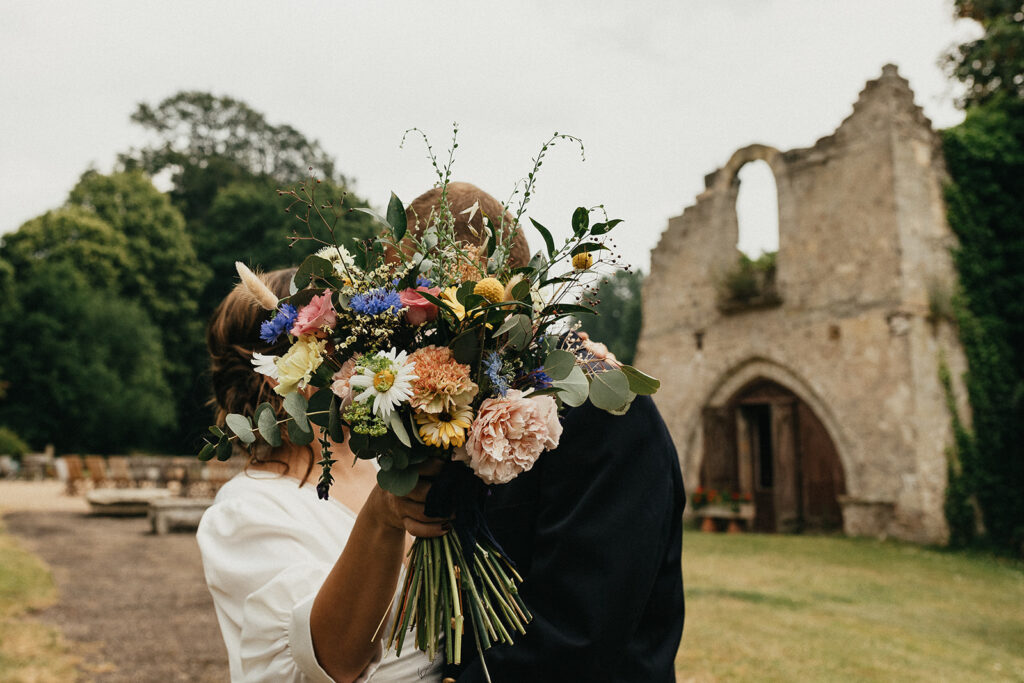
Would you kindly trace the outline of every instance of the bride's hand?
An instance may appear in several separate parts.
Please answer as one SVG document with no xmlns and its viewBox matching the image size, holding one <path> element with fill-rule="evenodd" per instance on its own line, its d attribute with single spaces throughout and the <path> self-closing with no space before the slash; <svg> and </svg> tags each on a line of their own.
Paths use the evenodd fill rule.
<svg viewBox="0 0 1024 683">
<path fill-rule="evenodd" d="M 433 478 L 440 470 L 443 463 L 436 459 L 430 459 L 421 465 L 419 469 L 420 479 L 415 488 L 407 495 L 400 497 L 384 490 L 379 487 L 375 487 L 368 502 L 372 506 L 379 521 L 390 527 L 403 530 L 414 536 L 421 537 L 442 537 L 450 528 L 450 519 L 428 517 L 424 512 L 424 504 Z"/>
</svg>

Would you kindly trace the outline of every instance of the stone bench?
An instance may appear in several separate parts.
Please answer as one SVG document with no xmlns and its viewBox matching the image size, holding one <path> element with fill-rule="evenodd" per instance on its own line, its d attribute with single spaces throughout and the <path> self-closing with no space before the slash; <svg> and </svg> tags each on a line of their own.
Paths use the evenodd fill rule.
<svg viewBox="0 0 1024 683">
<path fill-rule="evenodd" d="M 85 497 L 90 506 L 92 513 L 100 515 L 119 516 L 145 516 L 148 512 L 150 504 L 154 501 L 171 497 L 173 493 L 167 489 L 95 489 L 88 492 Z"/>
<path fill-rule="evenodd" d="M 161 535 L 167 534 L 171 528 L 182 527 L 197 528 L 202 516 L 205 511 L 213 502 L 213 498 L 182 498 L 176 497 L 153 500 L 149 505 L 148 516 L 154 534 Z"/>
</svg>

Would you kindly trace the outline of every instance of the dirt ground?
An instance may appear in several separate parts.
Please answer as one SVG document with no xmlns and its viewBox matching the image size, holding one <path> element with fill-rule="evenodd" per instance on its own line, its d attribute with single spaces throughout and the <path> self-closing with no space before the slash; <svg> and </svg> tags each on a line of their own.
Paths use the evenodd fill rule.
<svg viewBox="0 0 1024 683">
<path fill-rule="evenodd" d="M 71 645 L 73 654 L 81 657 L 81 679 L 106 683 L 162 681 L 224 681 L 228 679 L 227 659 L 211 600 L 205 585 L 198 549 L 192 531 L 152 536 L 146 518 L 107 518 L 87 516 L 83 499 L 63 496 L 59 487 L 51 491 L 40 484 L 12 484 L 0 485 L 0 508 L 6 528 L 52 568 L 59 596 L 57 604 L 35 616 L 59 628 Z"/>
</svg>

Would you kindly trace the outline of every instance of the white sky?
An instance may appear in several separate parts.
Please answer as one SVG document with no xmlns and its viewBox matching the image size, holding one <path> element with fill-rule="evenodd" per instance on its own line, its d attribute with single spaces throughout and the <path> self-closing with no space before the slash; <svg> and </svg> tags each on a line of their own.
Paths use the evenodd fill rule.
<svg viewBox="0 0 1024 683">
<path fill-rule="evenodd" d="M 382 207 L 392 189 L 407 202 L 432 184 L 432 170 L 417 142 L 397 148 L 404 129 L 418 125 L 430 134 L 436 150 L 445 150 L 453 120 L 461 127 L 454 179 L 472 181 L 503 200 L 529 169 L 531 158 L 553 131 L 572 133 L 586 142 L 587 161 L 566 146 L 556 147 L 545 164 L 528 214 L 565 236 L 573 207 L 603 203 L 611 216 L 626 220 L 614 235 L 626 259 L 643 268 L 669 217 L 679 214 L 703 188 L 703 176 L 725 163 L 735 149 L 757 141 L 783 149 L 807 146 L 833 130 L 849 113 L 859 91 L 889 61 L 897 64 L 937 128 L 956 124 L 962 117 L 951 104 L 955 91 L 936 64 L 941 51 L 977 30 L 971 23 L 953 23 L 951 0 L 805 0 L 626 1 L 309 2 L 110 1 L 0 2 L 0 233 L 12 230 L 28 219 L 62 203 L 81 172 L 91 165 L 108 172 L 117 153 L 146 140 L 128 118 L 138 101 L 156 102 L 182 89 L 206 90 L 243 99 L 275 123 L 288 123 L 321 143 L 369 201 Z"/>
</svg>

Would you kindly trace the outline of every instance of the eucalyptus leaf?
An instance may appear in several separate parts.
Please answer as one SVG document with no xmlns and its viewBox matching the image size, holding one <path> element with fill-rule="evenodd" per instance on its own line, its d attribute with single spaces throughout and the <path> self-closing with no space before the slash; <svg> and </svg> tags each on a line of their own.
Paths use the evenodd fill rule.
<svg viewBox="0 0 1024 683">
<path fill-rule="evenodd" d="M 327 431 L 330 439 L 339 444 L 344 442 L 345 437 L 340 414 L 340 401 L 337 396 L 332 394 L 329 406 Z"/>
<path fill-rule="evenodd" d="M 395 242 L 400 242 L 406 234 L 407 223 L 405 210 L 403 204 L 394 192 L 392 192 L 387 210 L 387 223 L 391 226 Z"/>
<path fill-rule="evenodd" d="M 287 413 L 294 421 L 296 428 L 304 432 L 311 432 L 310 424 L 307 417 L 308 401 L 302 393 L 295 391 L 285 396 L 283 403 L 283 407 Z"/>
<path fill-rule="evenodd" d="M 209 427 L 210 433 L 219 438 L 224 436 L 225 432 L 217 425 L 213 425 Z"/>
<path fill-rule="evenodd" d="M 245 416 L 231 412 L 225 419 L 226 423 L 229 428 L 238 438 L 243 444 L 251 444 L 255 442 L 255 437 L 250 420 Z"/>
<path fill-rule="evenodd" d="M 579 207 L 575 209 L 572 218 L 572 226 L 575 236 L 583 235 L 589 226 L 589 211 L 584 207 Z"/>
<path fill-rule="evenodd" d="M 616 368 L 595 374 L 592 378 L 589 397 L 594 406 L 603 410 L 611 412 L 617 412 L 628 406 L 635 394 L 629 390 L 629 382 L 625 374 Z"/>
<path fill-rule="evenodd" d="M 211 442 L 205 442 L 203 447 L 199 452 L 197 457 L 201 461 L 208 461 L 214 456 L 215 444 Z"/>
<path fill-rule="evenodd" d="M 558 349 L 549 352 L 544 362 L 544 371 L 553 381 L 564 380 L 576 365 L 576 357 L 570 352 Z"/>
<path fill-rule="evenodd" d="M 407 447 L 411 447 L 411 441 L 401 417 L 398 412 L 393 410 L 389 415 L 387 423 L 401 443 Z"/>
<path fill-rule="evenodd" d="M 414 467 L 409 467 L 405 469 L 398 469 L 380 470 L 377 475 L 378 484 L 385 490 L 399 497 L 405 496 L 411 492 L 418 482 L 418 470 Z"/>
<path fill-rule="evenodd" d="M 533 329 L 531 316 L 519 314 L 511 317 L 515 324 L 508 333 L 508 343 L 515 351 L 524 351 L 532 340 Z"/>
<path fill-rule="evenodd" d="M 531 218 L 530 220 L 533 225 L 540 234 L 545 243 L 547 251 L 548 258 L 553 258 L 556 251 L 553 238 L 549 230 L 538 222 Z"/>
<path fill-rule="evenodd" d="M 308 402 L 307 415 L 309 422 L 323 428 L 327 428 L 329 421 L 328 413 L 333 395 L 331 391 L 316 391 L 310 398 Z"/>
<path fill-rule="evenodd" d="M 389 453 L 385 453 L 377 458 L 377 462 L 381 471 L 387 471 L 391 470 L 394 465 L 394 460 L 393 456 Z"/>
<path fill-rule="evenodd" d="M 267 409 L 258 413 L 257 424 L 260 435 L 265 439 L 270 446 L 275 447 L 279 447 L 282 443 L 281 432 L 276 420 L 276 416 L 272 408 L 267 404 Z"/>
<path fill-rule="evenodd" d="M 302 289 L 309 285 L 313 277 L 331 275 L 334 271 L 334 266 L 330 261 L 315 255 L 309 255 L 302 263 L 297 270 L 293 279 L 294 283 L 298 289 Z"/>
<path fill-rule="evenodd" d="M 629 387 L 632 392 L 639 395 L 650 395 L 655 393 L 660 387 L 660 380 L 644 373 L 629 365 L 623 365 L 619 368 L 626 376 L 629 382 Z"/>
<path fill-rule="evenodd" d="M 566 404 L 573 407 L 581 405 L 586 401 L 590 390 L 590 385 L 583 370 L 579 366 L 575 365 L 565 379 L 552 382 L 553 386 L 558 389 L 561 400 Z"/>
<path fill-rule="evenodd" d="M 221 438 L 216 447 L 216 456 L 219 461 L 227 461 L 231 456 L 232 452 L 232 448 L 227 436 Z"/>
<path fill-rule="evenodd" d="M 480 345 L 476 329 L 472 329 L 459 335 L 453 339 L 450 345 L 453 356 L 459 363 L 472 364 L 479 358 L 480 349 Z"/>
<path fill-rule="evenodd" d="M 365 207 L 354 207 L 354 210 L 364 213 L 372 217 L 381 224 L 388 225 L 388 221 L 382 216 L 372 209 Z"/>
<path fill-rule="evenodd" d="M 305 431 L 298 427 L 296 420 L 287 422 L 287 432 L 291 443 L 298 446 L 302 446 L 310 444 L 313 440 L 314 436 L 311 430 Z"/>
</svg>

